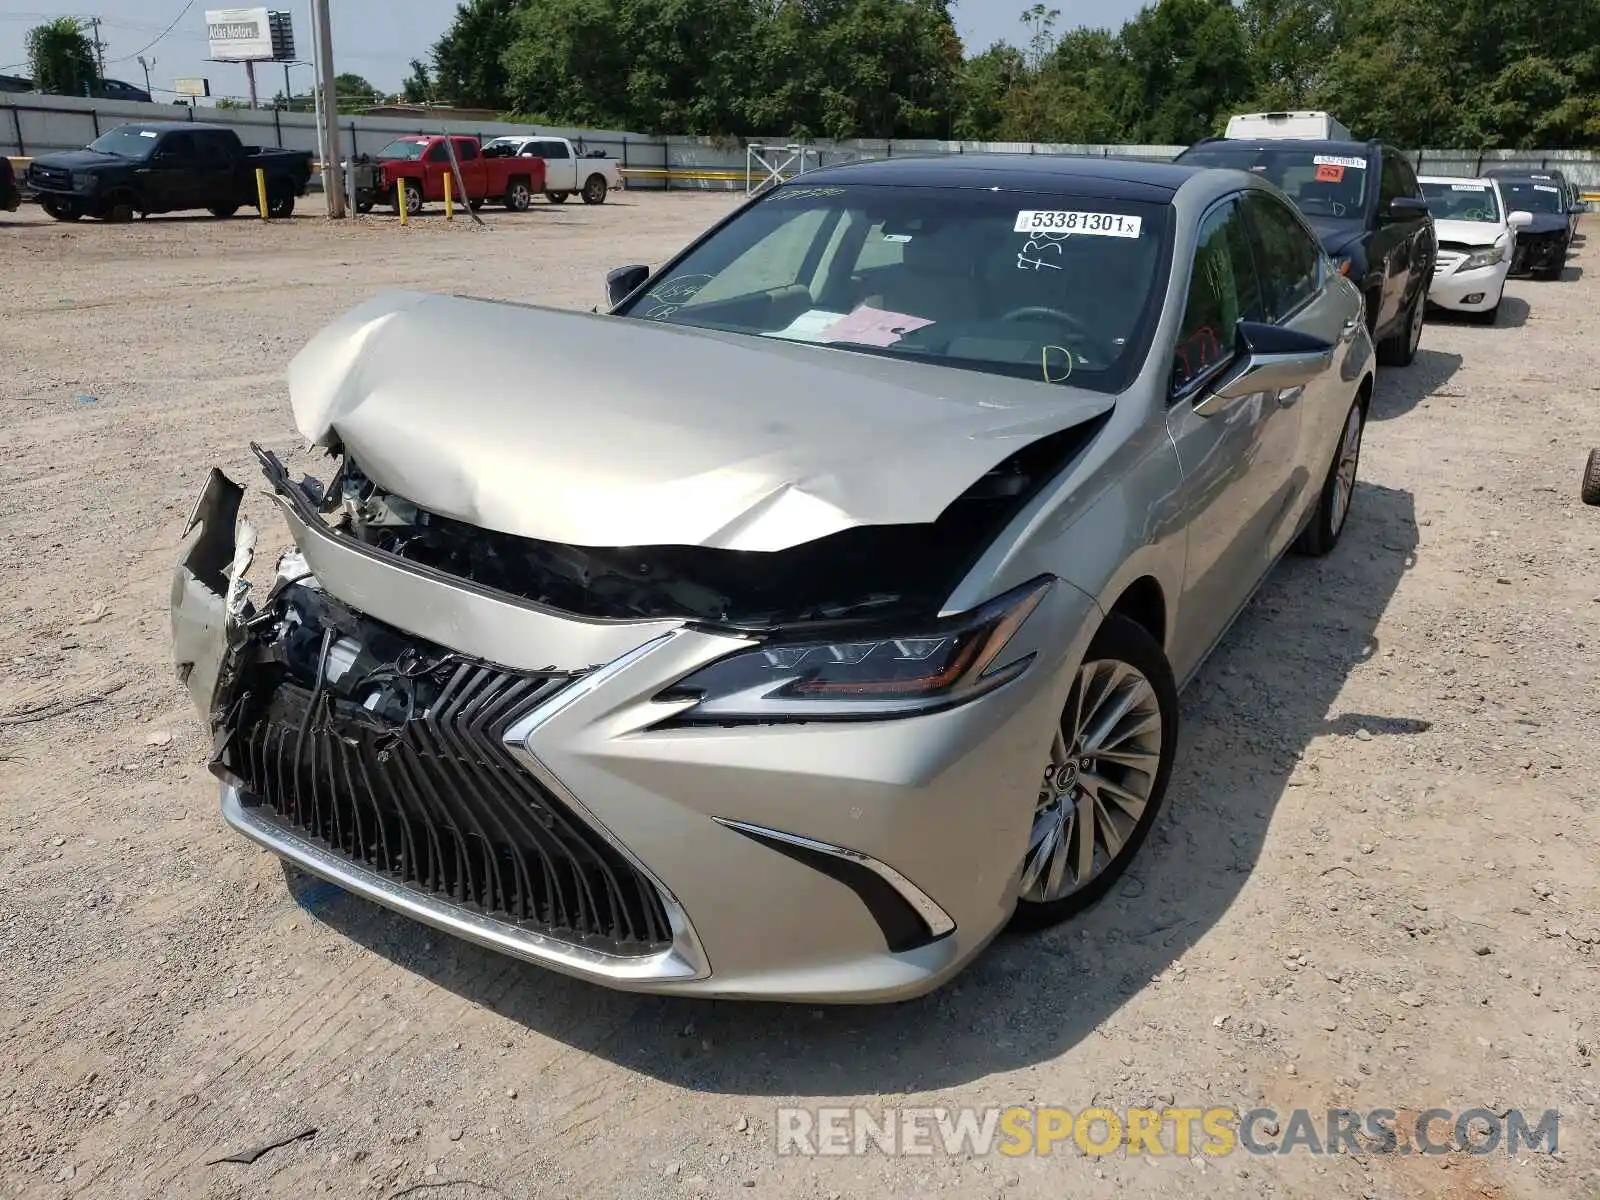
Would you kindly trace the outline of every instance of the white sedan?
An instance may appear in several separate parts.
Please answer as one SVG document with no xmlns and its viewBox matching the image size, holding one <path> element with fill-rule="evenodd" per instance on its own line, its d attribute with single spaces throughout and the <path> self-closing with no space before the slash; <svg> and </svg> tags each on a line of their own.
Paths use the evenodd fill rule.
<svg viewBox="0 0 1600 1200">
<path fill-rule="evenodd" d="M 1438 252 L 1428 298 L 1431 305 L 1472 315 L 1476 319 L 1491 326 L 1496 319 L 1507 274 L 1511 265 L 1517 230 L 1531 223 L 1531 214 L 1519 211 L 1508 214 L 1498 186 L 1492 178 L 1421 177 L 1419 181 L 1435 224 Z"/>
</svg>

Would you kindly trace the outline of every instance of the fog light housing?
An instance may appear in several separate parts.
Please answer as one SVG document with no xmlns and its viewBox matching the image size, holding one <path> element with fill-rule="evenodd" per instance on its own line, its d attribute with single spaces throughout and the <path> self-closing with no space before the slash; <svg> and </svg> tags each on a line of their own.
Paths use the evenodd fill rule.
<svg viewBox="0 0 1600 1200">
<path fill-rule="evenodd" d="M 1469 294 L 1463 297 L 1463 303 L 1470 304 L 1480 303 L 1485 297 L 1483 292 Z"/>
</svg>

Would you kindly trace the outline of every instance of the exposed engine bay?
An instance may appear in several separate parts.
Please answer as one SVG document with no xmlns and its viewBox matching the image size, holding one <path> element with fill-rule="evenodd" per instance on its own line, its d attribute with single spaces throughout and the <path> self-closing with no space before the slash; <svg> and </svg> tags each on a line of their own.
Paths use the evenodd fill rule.
<svg viewBox="0 0 1600 1200">
<path fill-rule="evenodd" d="M 778 551 L 747 551 L 691 546 L 588 547 L 550 542 L 488 530 L 428 511 L 375 484 L 349 454 L 341 454 L 338 471 L 325 488 L 314 480 L 293 484 L 271 453 L 257 449 L 277 489 L 297 488 L 330 527 L 380 551 L 567 614 L 617 620 L 680 618 L 736 627 L 769 628 L 803 623 L 932 613 L 1005 523 L 1077 453 L 1104 423 L 1104 416 L 1033 442 L 986 473 L 930 523 L 857 527 Z"/>
</svg>

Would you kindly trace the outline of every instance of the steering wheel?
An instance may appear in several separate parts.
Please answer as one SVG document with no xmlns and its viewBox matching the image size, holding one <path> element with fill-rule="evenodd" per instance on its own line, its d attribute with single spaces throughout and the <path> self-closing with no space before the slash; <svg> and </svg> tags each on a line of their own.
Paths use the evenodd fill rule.
<svg viewBox="0 0 1600 1200">
<path fill-rule="evenodd" d="M 1116 357 L 1115 353 L 1106 353 L 1108 349 L 1099 336 L 1091 330 L 1075 315 L 1045 305 L 1032 305 L 1017 308 L 1002 315 L 999 320 L 1006 322 L 1043 318 L 1057 321 L 1067 328 L 1068 332 L 1106 355 L 1108 360 Z"/>
</svg>

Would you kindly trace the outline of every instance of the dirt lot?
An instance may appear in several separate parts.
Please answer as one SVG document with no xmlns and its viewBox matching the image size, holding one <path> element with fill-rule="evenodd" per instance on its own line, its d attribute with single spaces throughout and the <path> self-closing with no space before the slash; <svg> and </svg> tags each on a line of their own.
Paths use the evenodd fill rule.
<svg viewBox="0 0 1600 1200">
<path fill-rule="evenodd" d="M 1600 437 L 1595 357 L 1600 255 L 1592 241 L 1558 283 L 1513 282 L 1498 329 L 1432 323 L 1415 366 L 1380 378 L 1352 523 L 1337 554 L 1282 566 L 1185 698 L 1182 753 L 1167 816 L 1133 875 L 1081 923 L 1042 938 L 1003 938 L 956 984 L 915 1004 L 853 1011 L 676 1002 L 614 994 L 460 945 L 322 885 L 286 878 L 277 863 L 222 827 L 202 730 L 170 672 L 166 608 L 172 546 L 209 465 L 253 481 L 247 441 L 295 449 L 281 372 L 318 325 L 380 287 L 400 285 L 589 307 L 609 266 L 660 258 L 730 206 L 729 196 L 640 197 L 490 218 L 488 231 L 426 218 L 404 231 L 388 218 L 355 223 L 152 220 L 134 227 L 57 226 L 28 211 L 0 222 L 0 1185 L 0 1196 L 396 1197 L 1025 1196 L 1593 1197 L 1600 1188 L 1600 912 L 1593 780 L 1600 765 L 1596 642 L 1600 640 L 1600 515 L 1576 499 L 1582 456 Z M 952 1157 L 803 1159 L 775 1154 L 778 1106 L 877 1105 L 1253 1106 L 1409 1110 L 1560 1110 L 1560 1153 L 1401 1155 Z M 246 1165 L 207 1162 L 311 1127 L 317 1132 Z"/>
</svg>

